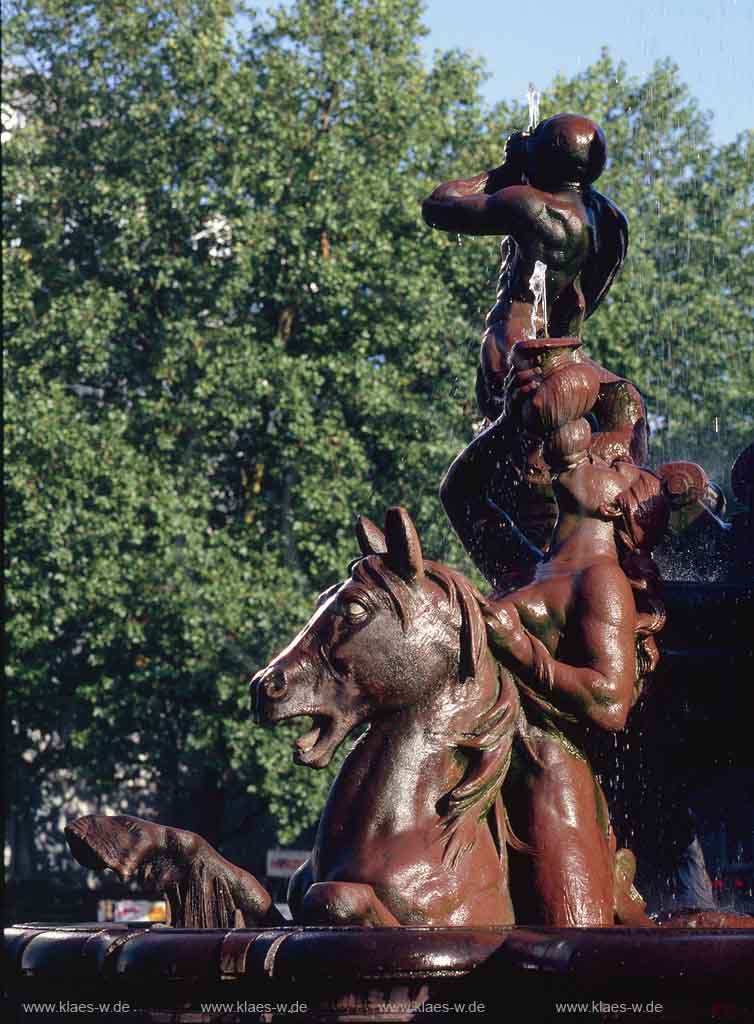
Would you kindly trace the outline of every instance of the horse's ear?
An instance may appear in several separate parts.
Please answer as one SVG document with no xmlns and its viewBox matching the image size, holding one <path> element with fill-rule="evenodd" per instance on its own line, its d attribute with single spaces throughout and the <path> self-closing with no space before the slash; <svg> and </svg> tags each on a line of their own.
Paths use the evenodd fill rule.
<svg viewBox="0 0 754 1024">
<path fill-rule="evenodd" d="M 385 554 L 387 550 L 387 546 L 385 536 L 381 530 L 366 516 L 359 516 L 356 525 L 356 535 L 360 550 L 364 556 L 381 554 Z"/>
<path fill-rule="evenodd" d="M 424 574 L 424 565 L 420 541 L 415 527 L 407 511 L 401 507 L 393 507 L 386 512 L 385 525 L 385 533 L 387 540 L 387 564 L 398 575 L 406 581 L 421 578 Z"/>
</svg>

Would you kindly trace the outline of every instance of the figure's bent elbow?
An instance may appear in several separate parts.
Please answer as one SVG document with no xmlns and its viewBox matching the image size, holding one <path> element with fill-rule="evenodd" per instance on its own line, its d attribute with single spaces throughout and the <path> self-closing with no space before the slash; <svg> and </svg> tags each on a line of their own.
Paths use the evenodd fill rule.
<svg viewBox="0 0 754 1024">
<path fill-rule="evenodd" d="M 600 728 L 606 731 L 615 733 L 623 731 L 626 725 L 631 705 L 629 701 L 617 701 L 608 703 L 593 703 L 588 713 L 592 721 Z"/>
</svg>

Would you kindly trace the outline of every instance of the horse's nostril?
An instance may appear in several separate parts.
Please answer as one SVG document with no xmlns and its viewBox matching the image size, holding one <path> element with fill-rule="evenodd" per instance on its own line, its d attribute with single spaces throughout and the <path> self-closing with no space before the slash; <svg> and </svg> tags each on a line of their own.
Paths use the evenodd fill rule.
<svg viewBox="0 0 754 1024">
<path fill-rule="evenodd" d="M 287 694 L 287 686 L 284 673 L 280 671 L 275 671 L 268 675 L 263 684 L 265 694 L 270 699 L 275 700 L 284 698 Z"/>
</svg>

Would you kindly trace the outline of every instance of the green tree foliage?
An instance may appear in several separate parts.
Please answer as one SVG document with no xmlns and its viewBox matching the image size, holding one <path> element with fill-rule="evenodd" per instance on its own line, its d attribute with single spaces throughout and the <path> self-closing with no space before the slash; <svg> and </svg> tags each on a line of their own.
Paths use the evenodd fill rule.
<svg viewBox="0 0 754 1024">
<path fill-rule="evenodd" d="M 10 7 L 5 40 L 11 67 L 5 97 L 27 116 L 5 146 L 4 249 L 11 712 L 11 761 L 24 766 L 16 790 L 22 808 L 42 776 L 62 766 L 122 797 L 151 778 L 160 788 L 162 817 L 174 820 L 201 783 L 210 806 L 237 779 L 269 806 L 285 842 L 316 819 L 330 776 L 291 766 L 292 729 L 263 732 L 247 722 L 247 680 L 309 617 L 316 594 L 343 576 L 354 551 L 353 522 L 359 512 L 381 521 L 385 507 L 400 502 L 410 508 L 432 557 L 463 563 L 435 495 L 443 470 L 471 433 L 477 343 L 496 273 L 496 241 L 457 241 L 422 225 L 418 202 L 438 181 L 499 163 L 505 135 L 527 121 L 519 104 L 484 112 L 479 97 L 480 67 L 460 53 L 439 54 L 428 71 L 420 60 L 421 8 L 415 0 L 298 0 L 261 18 L 221 0 L 91 4 L 24 0 Z M 722 460 L 751 432 L 752 375 L 750 174 L 752 135 L 715 151 L 708 126 L 669 65 L 637 83 L 606 57 L 574 80 L 556 80 L 542 110 L 578 109 L 604 123 L 614 159 L 600 186 L 626 210 L 633 228 L 628 267 L 585 335 L 593 353 L 641 384 L 665 426 L 657 435 L 662 451 L 681 455 L 689 425 Z"/>
<path fill-rule="evenodd" d="M 471 273 L 455 240 L 429 235 L 419 220 L 419 200 L 456 157 L 468 163 L 482 129 L 477 66 L 461 55 L 445 55 L 428 74 L 418 54 L 419 4 L 392 0 L 357 3 L 316 0 L 249 21 L 242 39 L 233 37 L 229 3 L 113 4 L 23 3 L 8 24 L 10 55 L 31 63 L 13 77 L 29 119 L 7 147 L 6 232 L 8 455 L 14 751 L 16 758 L 39 735 L 47 738 L 29 769 L 30 777 L 69 763 L 109 788 L 153 774 L 168 818 L 209 765 L 218 791 L 235 775 L 266 799 L 287 839 L 315 819 L 329 780 L 291 766 L 291 730 L 266 734 L 247 723 L 247 680 L 310 615 L 315 594 L 341 577 L 355 552 L 354 515 L 381 517 L 389 504 L 408 504 L 425 532 L 429 551 L 451 554 L 436 495 L 437 481 L 455 451 L 466 413 L 457 383 L 471 374 L 465 343 Z"/>
</svg>

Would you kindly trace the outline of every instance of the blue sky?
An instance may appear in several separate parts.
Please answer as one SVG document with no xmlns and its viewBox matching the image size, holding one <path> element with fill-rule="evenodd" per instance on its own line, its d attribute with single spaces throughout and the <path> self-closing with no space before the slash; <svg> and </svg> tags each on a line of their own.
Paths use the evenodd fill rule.
<svg viewBox="0 0 754 1024">
<path fill-rule="evenodd" d="M 659 59 L 670 57 L 679 65 L 681 76 L 703 108 L 714 112 L 713 132 L 716 142 L 730 142 L 740 130 L 754 127 L 754 0 L 569 0 L 517 0 L 426 0 L 425 22 L 431 33 L 423 44 L 428 55 L 435 49 L 461 48 L 483 58 L 492 75 L 484 90 L 488 102 L 517 96 L 524 100 L 530 80 L 543 90 L 559 71 L 569 77 L 593 63 L 605 44 L 615 59 L 625 60 L 630 74 L 641 76 Z"/>
</svg>

